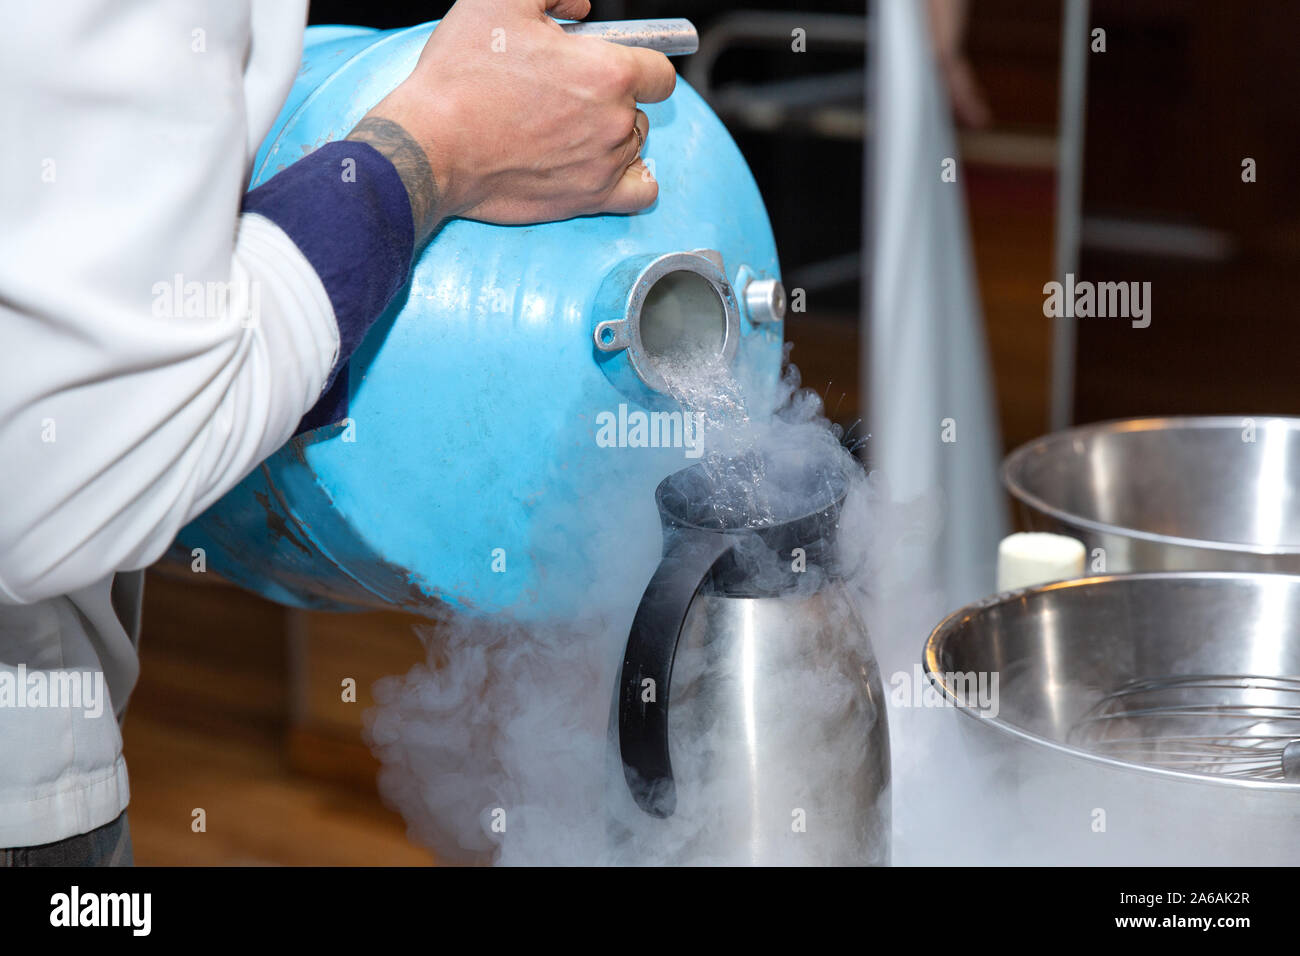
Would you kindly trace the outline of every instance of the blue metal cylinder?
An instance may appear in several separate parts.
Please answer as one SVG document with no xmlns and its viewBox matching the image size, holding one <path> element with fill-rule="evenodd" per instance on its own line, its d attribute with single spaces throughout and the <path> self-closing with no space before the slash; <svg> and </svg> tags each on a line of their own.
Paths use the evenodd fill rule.
<svg viewBox="0 0 1300 956">
<path fill-rule="evenodd" d="M 748 282 L 780 278 L 773 237 L 757 187 L 736 145 L 700 97 L 681 80 L 670 100 L 644 107 L 651 129 L 645 152 L 661 188 L 656 206 L 638 215 L 586 217 L 534 226 L 499 226 L 454 219 L 422 250 L 407 285 L 351 360 L 348 421 L 293 439 L 181 533 L 184 548 L 205 548 L 210 569 L 275 601 L 301 607 L 399 607 L 426 612 L 444 602 L 459 610 L 489 613 L 508 608 L 558 612 L 595 579 L 599 558 L 580 546 L 582 515 L 604 506 L 644 510 L 650 562 L 658 545 L 652 491 L 660 479 L 684 464 L 682 449 L 626 447 L 597 442 L 598 421 L 633 412 L 674 407 L 657 389 L 655 343 L 666 334 L 640 325 L 656 283 L 673 274 L 703 330 L 754 394 L 775 386 L 782 357 L 780 316 L 755 314 L 746 304 Z M 303 64 L 287 102 L 257 156 L 250 189 L 326 142 L 342 139 L 369 109 L 410 73 L 434 24 L 386 32 L 345 26 L 308 29 Z"/>
</svg>

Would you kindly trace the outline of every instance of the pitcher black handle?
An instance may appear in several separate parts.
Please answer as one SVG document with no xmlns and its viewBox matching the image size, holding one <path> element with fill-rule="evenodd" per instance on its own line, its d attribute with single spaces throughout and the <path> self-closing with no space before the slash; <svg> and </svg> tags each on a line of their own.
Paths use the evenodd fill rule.
<svg viewBox="0 0 1300 956">
<path fill-rule="evenodd" d="M 673 531 L 667 536 L 663 558 L 644 592 L 631 627 L 622 670 L 619 700 L 619 741 L 626 782 L 641 810 L 658 817 L 669 817 L 676 808 L 676 793 L 669 753 L 668 730 L 669 689 L 678 641 L 690 607 L 713 566 L 735 546 L 725 534 L 703 532 Z"/>
</svg>

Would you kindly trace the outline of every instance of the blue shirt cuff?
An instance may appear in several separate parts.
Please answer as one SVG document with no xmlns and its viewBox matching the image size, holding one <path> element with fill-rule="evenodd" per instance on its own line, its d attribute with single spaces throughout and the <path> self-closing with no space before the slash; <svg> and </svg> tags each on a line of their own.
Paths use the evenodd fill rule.
<svg viewBox="0 0 1300 956">
<path fill-rule="evenodd" d="M 339 331 L 340 351 L 321 398 L 302 420 L 295 434 L 341 420 L 347 413 L 347 362 L 376 320 L 407 281 L 414 250 L 414 228 L 408 193 L 392 163 L 366 142 L 340 141 L 326 144 L 244 195 L 243 211 L 259 214 L 276 223 L 293 241 L 315 269 L 331 301 Z"/>
</svg>

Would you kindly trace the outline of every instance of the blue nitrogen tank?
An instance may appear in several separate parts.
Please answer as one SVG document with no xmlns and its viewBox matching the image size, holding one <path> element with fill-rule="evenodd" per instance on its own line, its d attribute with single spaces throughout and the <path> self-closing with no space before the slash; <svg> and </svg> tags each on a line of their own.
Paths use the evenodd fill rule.
<svg viewBox="0 0 1300 956">
<path fill-rule="evenodd" d="M 282 604 L 318 608 L 400 607 L 426 613 L 442 605 L 482 614 L 526 606 L 539 610 L 594 583 L 593 555 L 562 543 L 584 535 L 573 505 L 644 509 L 651 570 L 659 548 L 652 489 L 663 476 L 686 465 L 682 451 L 613 447 L 597 438 L 602 421 L 622 437 L 626 416 L 678 407 L 664 396 L 663 362 L 683 339 L 715 347 L 752 394 L 776 386 L 781 361 L 784 302 L 771 228 L 750 170 L 722 124 L 696 93 L 680 80 L 670 100 L 643 107 L 651 122 L 645 156 L 661 186 L 656 206 L 638 215 L 586 217 L 535 226 L 497 226 L 462 220 L 450 221 L 419 254 L 409 283 L 351 360 L 348 420 L 292 439 L 180 534 L 184 549 L 205 548 L 209 569 Z M 250 189 L 327 142 L 343 139 L 366 112 L 410 73 L 435 23 L 387 32 L 348 27 L 308 28 L 303 63 L 288 100 L 256 157 Z"/>
</svg>

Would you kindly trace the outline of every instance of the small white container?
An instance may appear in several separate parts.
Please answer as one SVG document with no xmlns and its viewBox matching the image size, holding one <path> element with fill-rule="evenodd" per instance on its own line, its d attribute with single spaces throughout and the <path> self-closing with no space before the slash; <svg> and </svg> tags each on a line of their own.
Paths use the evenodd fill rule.
<svg viewBox="0 0 1300 956">
<path fill-rule="evenodd" d="M 1002 592 L 1059 580 L 1082 577 L 1087 550 L 1082 542 L 1072 537 L 1050 533 L 1034 532 L 1012 534 L 1003 539 L 999 545 L 997 573 L 997 591 Z"/>
</svg>

